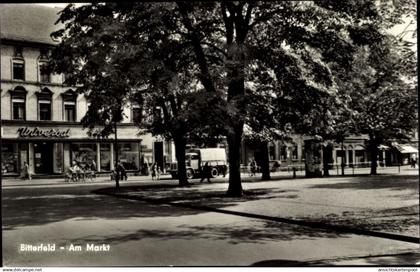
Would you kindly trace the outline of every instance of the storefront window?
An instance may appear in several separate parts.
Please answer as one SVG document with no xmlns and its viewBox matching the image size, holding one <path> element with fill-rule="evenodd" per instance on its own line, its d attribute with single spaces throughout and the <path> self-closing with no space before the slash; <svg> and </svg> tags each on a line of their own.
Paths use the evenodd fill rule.
<svg viewBox="0 0 420 272">
<path fill-rule="evenodd" d="M 2 170 L 1 168 L 3 174 L 14 173 L 18 173 L 19 171 L 18 164 L 18 160 L 19 156 L 18 151 L 17 144 L 10 143 L 4 143 L 2 144 L 1 165 Z"/>
<path fill-rule="evenodd" d="M 110 152 L 110 144 L 100 144 L 100 163 L 101 171 L 110 171 L 110 167 L 111 163 L 110 158 L 111 153 Z"/>
<path fill-rule="evenodd" d="M 71 160 L 74 161 L 74 160 L 78 163 L 80 167 L 84 167 L 88 164 L 92 162 L 92 159 L 96 164 L 96 144 L 81 143 L 70 144 L 71 156 Z"/>
<path fill-rule="evenodd" d="M 123 164 L 126 170 L 138 170 L 139 168 L 139 145 L 136 141 L 132 143 L 119 143 L 118 146 L 118 157 L 119 159 Z"/>
</svg>

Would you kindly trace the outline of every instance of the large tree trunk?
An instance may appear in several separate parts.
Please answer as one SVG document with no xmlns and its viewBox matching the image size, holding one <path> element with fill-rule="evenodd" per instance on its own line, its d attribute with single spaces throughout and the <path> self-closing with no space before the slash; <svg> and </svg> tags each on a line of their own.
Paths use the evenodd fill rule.
<svg viewBox="0 0 420 272">
<path fill-rule="evenodd" d="M 263 140 L 260 144 L 261 158 L 261 164 L 262 180 L 270 180 L 271 178 L 270 173 L 269 160 L 269 156 L 268 143 L 264 141 Z"/>
<path fill-rule="evenodd" d="M 186 142 L 184 138 L 177 136 L 179 137 L 174 137 L 175 153 L 177 161 L 178 169 L 179 186 L 185 186 L 189 185 L 189 183 L 187 179 L 186 170 L 186 164 L 185 162 L 186 158 L 185 154 L 186 150 Z"/>
<path fill-rule="evenodd" d="M 240 157 L 241 141 L 243 126 L 243 124 L 235 127 L 235 133 L 229 134 L 227 138 L 228 142 L 229 153 L 228 158 L 229 156 L 229 185 L 227 195 L 233 197 L 239 197 L 243 195 L 242 184 L 241 186 L 240 163 Z"/>
<path fill-rule="evenodd" d="M 229 123 L 232 130 L 228 134 L 229 158 L 230 173 L 229 178 L 229 187 L 227 193 L 228 196 L 239 197 L 243 195 L 240 172 L 240 153 L 244 122 L 244 117 L 246 114 L 246 108 L 244 103 L 245 89 L 245 76 L 244 71 L 245 55 L 241 47 L 236 43 L 229 45 L 227 59 L 229 64 L 227 65 L 228 77 L 230 81 L 228 84 L 228 97 L 227 95 L 228 104 L 231 104 L 238 112 L 230 117 Z"/>
<path fill-rule="evenodd" d="M 332 145 L 330 144 L 325 145 L 327 146 L 322 145 L 323 159 L 323 168 L 324 176 L 328 177 L 330 176 L 329 171 L 329 164 L 331 161 Z"/>
<path fill-rule="evenodd" d="M 370 174 L 373 175 L 377 175 L 377 161 L 378 149 L 378 145 L 372 135 L 369 138 L 369 148 L 371 155 L 371 169 Z"/>
</svg>

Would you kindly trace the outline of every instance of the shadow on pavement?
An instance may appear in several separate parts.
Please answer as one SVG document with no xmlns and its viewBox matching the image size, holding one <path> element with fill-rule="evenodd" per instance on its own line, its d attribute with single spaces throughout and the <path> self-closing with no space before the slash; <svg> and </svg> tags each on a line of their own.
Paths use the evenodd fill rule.
<svg viewBox="0 0 420 272">
<path fill-rule="evenodd" d="M 136 217 L 160 217 L 164 216 L 171 217 L 203 213 L 204 211 L 188 209 L 174 209 L 167 205 L 159 205 L 143 202 L 141 203 L 137 202 L 122 201 L 118 199 L 103 195 L 88 193 L 82 189 L 66 188 L 54 189 L 41 189 L 33 190 L 30 188 L 24 188 L 14 191 L 3 191 L 3 230 L 11 230 L 18 227 L 41 225 L 76 218 L 79 220 L 88 220 L 93 218 L 112 219 Z"/>
<path fill-rule="evenodd" d="M 98 243 L 115 244 L 127 242 L 138 241 L 145 239 L 155 239 L 170 241 L 176 239 L 191 240 L 202 239 L 214 241 L 218 240 L 233 244 L 242 244 L 246 243 L 259 244 L 276 241 L 307 240 L 314 240 L 318 238 L 333 238 L 346 237 L 348 235 L 331 232 L 324 232 L 314 231 L 313 229 L 294 225 L 272 222 L 251 221 L 244 225 L 218 224 L 207 224 L 199 226 L 195 226 L 188 224 L 179 225 L 172 229 L 167 230 L 157 229 L 140 229 L 134 232 L 122 235 L 100 236 L 87 236 L 79 239 L 88 243 Z"/>
<path fill-rule="evenodd" d="M 383 232 L 383 229 L 363 228 L 354 225 L 350 222 L 346 224 L 336 224 L 327 220 L 317 220 L 300 218 L 298 219 L 286 218 L 249 213 L 224 209 L 224 207 L 233 205 L 237 202 L 246 201 L 258 200 L 266 194 L 270 197 L 270 194 L 275 194 L 271 188 L 249 191 L 247 196 L 240 198 L 230 198 L 225 196 L 224 192 L 217 192 L 213 191 L 209 192 L 188 189 L 188 195 L 172 191 L 168 192 L 154 191 L 153 196 L 149 196 L 148 192 L 138 187 L 126 187 L 118 191 L 111 189 L 100 189 L 93 192 L 108 195 L 118 198 L 134 200 L 157 204 L 167 204 L 172 206 L 204 211 L 233 215 L 256 219 L 260 219 L 280 223 L 284 223 L 302 227 L 314 228 L 331 231 L 335 233 L 340 233 L 364 235 L 389 239 L 414 243 L 418 244 L 419 238 L 405 235 Z M 285 197 L 293 197 L 293 195 L 285 195 Z M 289 191 L 281 191 L 279 192 L 289 193 Z M 276 195 L 275 198 L 284 197 Z"/>
<path fill-rule="evenodd" d="M 419 187 L 418 176 L 406 175 L 381 175 L 379 176 L 368 176 L 356 178 L 350 182 L 346 182 L 319 184 L 310 186 L 310 188 L 335 189 L 348 189 L 357 190 L 380 189 L 405 190 L 408 189 L 415 191 L 417 194 Z"/>
</svg>

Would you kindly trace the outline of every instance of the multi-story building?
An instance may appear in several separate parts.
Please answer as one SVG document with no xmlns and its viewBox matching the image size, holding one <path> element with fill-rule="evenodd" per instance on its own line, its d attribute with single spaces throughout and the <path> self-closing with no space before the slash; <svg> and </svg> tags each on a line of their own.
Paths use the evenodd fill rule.
<svg viewBox="0 0 420 272">
<path fill-rule="evenodd" d="M 62 26 L 55 24 L 60 10 L 37 5 L 1 5 L 0 13 L 1 55 L 1 129 L 2 147 L 1 168 L 3 175 L 18 176 L 23 163 L 27 161 L 33 174 L 45 175 L 62 174 L 73 160 L 83 165 L 93 160 L 96 164 L 99 172 L 106 172 L 113 169 L 118 148 L 118 158 L 123 162 L 127 170 L 138 173 L 145 162 L 157 161 L 161 163 L 172 160 L 172 144 L 155 138 L 150 135 L 138 136 L 138 130 L 132 121 L 139 108 L 130 105 L 124 111 L 125 119 L 118 125 L 117 134 L 118 144 L 114 143 L 114 135 L 110 135 L 107 139 L 99 139 L 89 136 L 80 123 L 88 108 L 89 102 L 84 95 L 76 93 L 74 88 L 64 84 L 64 75 L 47 73 L 43 68 L 48 61 L 50 51 L 57 43 L 50 38 L 50 33 Z"/>
</svg>

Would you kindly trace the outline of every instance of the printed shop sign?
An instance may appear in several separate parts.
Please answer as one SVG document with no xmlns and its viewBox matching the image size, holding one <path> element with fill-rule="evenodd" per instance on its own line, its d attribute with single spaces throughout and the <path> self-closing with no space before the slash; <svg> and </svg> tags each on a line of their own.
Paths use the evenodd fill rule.
<svg viewBox="0 0 420 272">
<path fill-rule="evenodd" d="M 18 136 L 24 138 L 41 137 L 45 137 L 49 138 L 52 137 L 61 138 L 65 138 L 70 136 L 70 129 L 63 129 L 61 130 L 56 128 L 48 129 L 41 129 L 37 127 L 33 128 L 29 128 L 25 127 L 26 128 L 18 128 L 17 130 Z"/>
</svg>

